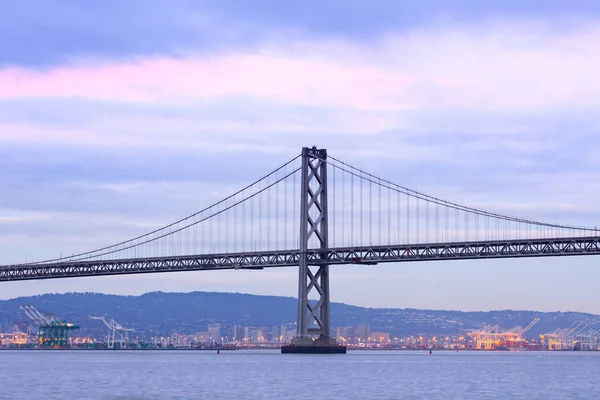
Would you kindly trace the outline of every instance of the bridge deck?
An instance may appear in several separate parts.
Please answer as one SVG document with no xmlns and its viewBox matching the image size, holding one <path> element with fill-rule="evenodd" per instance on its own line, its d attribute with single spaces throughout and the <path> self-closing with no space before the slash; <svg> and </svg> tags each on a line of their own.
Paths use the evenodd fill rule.
<svg viewBox="0 0 600 400">
<path fill-rule="evenodd" d="M 308 255 L 309 265 L 321 265 L 324 256 L 328 265 L 357 264 L 370 264 L 386 262 L 428 261 L 534 257 L 586 255 L 600 254 L 600 237 L 582 237 L 580 238 L 560 238 L 546 239 L 448 243 L 332 248 L 324 252 L 319 250 L 309 250 Z M 0 266 L 0 281 L 11 281 L 111 275 L 166 272 L 234 269 L 255 269 L 297 266 L 299 261 L 299 250 L 285 250 L 284 251 L 219 254 L 149 258 L 123 259 L 104 261 L 67 261 L 56 263 Z"/>
</svg>

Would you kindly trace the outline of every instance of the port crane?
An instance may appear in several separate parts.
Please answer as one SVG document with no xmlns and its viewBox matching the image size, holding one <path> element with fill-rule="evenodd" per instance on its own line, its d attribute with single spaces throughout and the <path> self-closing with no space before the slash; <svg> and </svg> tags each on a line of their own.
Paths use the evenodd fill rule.
<svg viewBox="0 0 600 400">
<path fill-rule="evenodd" d="M 575 349 L 579 346 L 579 350 L 596 350 L 599 346 L 599 340 L 600 330 L 588 329 L 591 324 L 586 321 L 576 321 L 573 324 L 566 328 L 560 328 L 541 336 L 542 339 L 547 341 L 549 350 L 571 350 Z"/>
<path fill-rule="evenodd" d="M 524 335 L 541 320 L 539 318 L 535 318 L 527 327 L 517 326 L 511 329 L 507 330 L 501 328 L 497 325 L 492 326 L 490 325 L 484 327 L 479 330 L 468 332 L 469 336 L 473 337 L 475 342 L 475 348 L 482 350 L 503 349 L 523 347 L 527 344 Z"/>
<path fill-rule="evenodd" d="M 52 314 L 43 314 L 32 305 L 20 305 L 19 307 L 32 321 L 37 327 L 38 331 L 39 345 L 43 347 L 58 348 L 69 347 L 68 337 L 69 331 L 79 329 L 79 326 L 61 320 Z"/>
<path fill-rule="evenodd" d="M 134 331 L 134 329 L 124 327 L 113 319 L 107 319 L 104 317 L 99 317 L 89 316 L 90 319 L 102 321 L 109 330 L 107 338 L 107 345 L 109 349 L 113 349 L 115 344 L 118 343 L 121 349 L 125 348 L 125 347 L 129 340 L 128 333 Z"/>
<path fill-rule="evenodd" d="M 534 326 L 539 322 L 540 322 L 540 318 L 535 318 L 531 323 L 524 328 L 520 326 L 517 326 L 509 330 L 508 333 L 511 333 L 518 337 L 522 337 Z"/>
</svg>

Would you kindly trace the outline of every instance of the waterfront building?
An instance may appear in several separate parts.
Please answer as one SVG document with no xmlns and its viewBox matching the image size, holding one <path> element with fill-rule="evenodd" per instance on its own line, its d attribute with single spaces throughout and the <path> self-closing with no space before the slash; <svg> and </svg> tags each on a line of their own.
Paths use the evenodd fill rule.
<svg viewBox="0 0 600 400">
<path fill-rule="evenodd" d="M 356 340 L 356 332 L 354 327 L 346 326 L 348 327 L 340 327 L 336 328 L 336 339 L 341 343 L 347 344 L 354 343 Z"/>
<path fill-rule="evenodd" d="M 209 342 L 214 343 L 218 343 L 218 344 L 222 343 L 221 328 L 221 324 L 209 324 L 208 327 Z"/>
<path fill-rule="evenodd" d="M 389 333 L 379 332 L 371 332 L 371 337 L 374 343 L 383 344 L 389 344 L 390 342 L 390 335 Z"/>
<path fill-rule="evenodd" d="M 233 333 L 232 337 L 234 341 L 238 341 L 240 342 L 247 337 L 247 328 L 244 327 L 236 324 L 233 328 Z"/>
<path fill-rule="evenodd" d="M 286 342 L 288 342 L 288 343 L 292 341 L 292 339 L 296 337 L 297 331 L 295 328 L 287 328 L 285 338 L 286 338 Z"/>
<path fill-rule="evenodd" d="M 272 341 L 278 343 L 283 341 L 283 338 L 281 334 L 282 327 L 280 326 L 274 326 L 271 331 L 271 333 Z"/>
<path fill-rule="evenodd" d="M 195 339 L 196 343 L 201 344 L 205 344 L 209 342 L 209 338 L 210 336 L 208 332 L 197 332 L 195 335 Z"/>
<path fill-rule="evenodd" d="M 371 328 L 370 324 L 358 324 L 356 328 L 356 338 L 363 342 L 363 343 L 368 341 L 371 336 Z"/>
</svg>

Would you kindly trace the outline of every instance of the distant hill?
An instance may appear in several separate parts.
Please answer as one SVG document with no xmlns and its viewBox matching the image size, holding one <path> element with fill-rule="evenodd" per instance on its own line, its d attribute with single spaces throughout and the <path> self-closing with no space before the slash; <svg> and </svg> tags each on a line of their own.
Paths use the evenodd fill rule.
<svg viewBox="0 0 600 400">
<path fill-rule="evenodd" d="M 81 334 L 96 336 L 105 335 L 105 329 L 99 321 L 88 320 L 88 316 L 108 316 L 128 327 L 135 328 L 138 335 L 148 337 L 169 335 L 175 332 L 188 334 L 206 330 L 208 324 L 221 323 L 226 330 L 234 324 L 258 327 L 272 327 L 278 325 L 295 323 L 297 300 L 291 297 L 261 296 L 247 294 L 202 292 L 178 293 L 153 292 L 138 296 L 122 296 L 88 293 L 48 294 L 0 301 L 0 332 L 10 332 L 15 321 L 28 319 L 18 308 L 18 304 L 31 304 L 44 313 L 53 313 L 63 319 L 81 326 Z M 574 312 L 558 312 L 546 313 L 531 311 L 511 311 L 469 312 L 434 310 L 398 309 L 378 309 L 353 306 L 340 303 L 332 303 L 332 326 L 353 326 L 363 323 L 370 323 L 373 331 L 383 331 L 398 335 L 440 335 L 457 334 L 489 324 L 509 328 L 519 325 L 526 326 L 536 317 L 542 320 L 530 332 L 530 336 L 538 335 L 562 327 L 568 327 L 576 321 L 586 320 L 600 329 L 600 316 Z"/>
</svg>

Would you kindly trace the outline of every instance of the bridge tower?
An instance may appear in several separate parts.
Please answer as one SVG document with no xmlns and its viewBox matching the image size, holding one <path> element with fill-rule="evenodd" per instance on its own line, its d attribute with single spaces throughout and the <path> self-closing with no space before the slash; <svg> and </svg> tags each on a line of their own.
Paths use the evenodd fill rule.
<svg viewBox="0 0 600 400">
<path fill-rule="evenodd" d="M 337 344 L 331 336 L 329 282 L 329 267 L 327 263 L 328 243 L 327 165 L 327 153 L 326 149 L 309 148 L 305 147 L 302 151 L 300 225 L 298 300 L 297 335 L 289 346 L 282 347 L 282 353 L 346 353 L 346 348 Z M 320 257 L 320 262 L 309 265 L 308 254 L 308 248 L 316 248 L 322 250 Z M 315 294 L 316 301 L 308 298 Z"/>
</svg>

